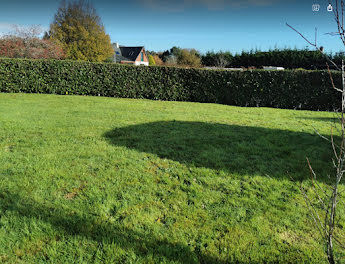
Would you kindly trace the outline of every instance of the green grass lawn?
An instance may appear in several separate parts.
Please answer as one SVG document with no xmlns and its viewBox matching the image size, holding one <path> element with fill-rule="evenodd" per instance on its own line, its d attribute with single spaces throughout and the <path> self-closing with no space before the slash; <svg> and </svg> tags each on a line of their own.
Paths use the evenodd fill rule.
<svg viewBox="0 0 345 264">
<path fill-rule="evenodd" d="M 310 174 L 305 160 L 308 156 L 322 184 L 329 184 L 327 176 L 332 173 L 331 163 L 332 151 L 328 143 L 316 135 L 312 125 L 325 135 L 330 135 L 330 125 L 334 117 L 331 113 L 260 108 L 243 108 L 212 104 L 122 99 L 95 97 L 20 94 L 0 94 L 0 263 L 324 263 L 326 260 L 318 232 L 314 229 L 298 187 L 298 183 L 311 187 Z M 345 235 L 344 205 L 339 203 L 339 235 Z M 338 249 L 338 256 L 345 255 Z"/>
</svg>

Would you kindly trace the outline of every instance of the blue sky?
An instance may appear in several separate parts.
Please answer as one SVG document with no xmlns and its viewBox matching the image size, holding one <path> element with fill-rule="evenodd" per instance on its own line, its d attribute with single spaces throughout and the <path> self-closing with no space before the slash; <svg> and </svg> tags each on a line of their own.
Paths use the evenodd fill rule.
<svg viewBox="0 0 345 264">
<path fill-rule="evenodd" d="M 169 0 L 124 0 L 120 1 L 100 0 L 91 0 L 101 18 L 107 32 L 111 38 L 112 42 L 118 42 L 123 45 L 144 45 L 147 50 L 163 51 L 175 46 L 186 48 L 195 48 L 201 52 L 212 51 L 230 51 L 234 53 L 254 49 L 266 50 L 277 47 L 282 48 L 289 47 L 306 48 L 306 42 L 285 25 L 286 21 L 309 37 L 314 39 L 314 28 L 318 28 L 318 43 L 324 46 L 326 51 L 338 52 L 344 49 L 339 39 L 325 34 L 336 30 L 335 24 L 332 13 L 326 11 L 328 0 Z M 27 25 L 38 24 L 47 29 L 52 21 L 60 2 L 59 0 L 0 0 L 0 33 L 4 34 L 10 30 L 11 24 Z M 320 4 L 320 12 L 312 12 L 312 4 Z"/>
</svg>

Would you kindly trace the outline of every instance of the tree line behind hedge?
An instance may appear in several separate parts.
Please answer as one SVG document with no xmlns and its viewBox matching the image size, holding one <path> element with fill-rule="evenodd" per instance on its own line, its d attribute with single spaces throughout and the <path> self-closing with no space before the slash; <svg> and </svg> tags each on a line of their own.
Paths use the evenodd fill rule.
<svg viewBox="0 0 345 264">
<path fill-rule="evenodd" d="M 0 92 L 12 92 L 85 95 L 96 95 L 112 97 L 133 98 L 143 98 L 157 100 L 184 101 L 227 104 L 227 105 L 273 107 L 277 108 L 319 110 L 331 110 L 340 105 L 340 97 L 335 90 L 331 88 L 330 78 L 326 71 L 270 71 L 257 70 L 240 72 L 236 71 L 193 69 L 188 69 L 172 67 L 140 67 L 107 63 L 98 63 L 50 60 L 0 59 Z M 334 72 L 333 77 L 336 84 L 340 84 L 341 78 L 339 73 Z"/>
<path fill-rule="evenodd" d="M 284 49 L 282 50 L 276 49 L 265 52 L 263 51 L 248 51 L 250 52 L 243 51 L 242 53 L 233 55 L 229 52 L 208 52 L 202 56 L 202 64 L 206 66 L 223 67 L 254 67 L 259 68 L 263 66 L 280 66 L 289 69 L 304 68 L 302 69 L 316 70 L 327 69 L 325 57 L 321 52 L 313 50 L 303 49 L 305 50 L 291 49 Z M 329 53 L 328 56 L 339 65 L 341 65 L 341 60 L 345 58 L 344 53 L 337 53 L 333 54 Z"/>
</svg>

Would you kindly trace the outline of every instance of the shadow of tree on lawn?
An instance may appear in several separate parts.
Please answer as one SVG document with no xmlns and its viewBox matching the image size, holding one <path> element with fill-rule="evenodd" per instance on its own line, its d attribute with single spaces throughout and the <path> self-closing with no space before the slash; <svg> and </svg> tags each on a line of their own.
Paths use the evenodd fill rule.
<svg viewBox="0 0 345 264">
<path fill-rule="evenodd" d="M 125 250 L 133 250 L 137 256 L 145 257 L 146 255 L 151 254 L 162 261 L 166 260 L 175 261 L 182 263 L 226 263 L 215 257 L 205 255 L 195 250 L 194 251 L 189 247 L 180 243 L 174 243 L 156 238 L 152 233 L 141 233 L 127 228 L 119 224 L 111 224 L 103 220 L 101 222 L 94 214 L 88 213 L 79 214 L 72 211 L 54 206 L 49 206 L 44 203 L 40 203 L 22 195 L 12 193 L 7 190 L 0 189 L 0 212 L 13 211 L 23 217 L 36 218 L 52 225 L 64 234 L 75 236 L 82 236 L 97 242 L 110 244 L 115 243 Z"/>
<path fill-rule="evenodd" d="M 310 177 L 305 157 L 309 158 L 315 171 L 326 180 L 326 175 L 331 173 L 331 147 L 328 142 L 315 135 L 307 133 L 273 129 L 212 123 L 177 121 L 159 121 L 114 129 L 103 135 L 113 145 L 125 147 L 143 152 L 155 154 L 159 157 L 173 160 L 189 166 L 203 167 L 243 175 L 267 175 L 278 178 L 291 176 L 298 181 Z"/>
</svg>

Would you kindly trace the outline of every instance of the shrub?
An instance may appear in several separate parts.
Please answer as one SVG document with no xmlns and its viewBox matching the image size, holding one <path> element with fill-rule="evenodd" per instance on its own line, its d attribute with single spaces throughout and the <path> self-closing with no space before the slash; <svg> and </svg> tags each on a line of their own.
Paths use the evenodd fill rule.
<svg viewBox="0 0 345 264">
<path fill-rule="evenodd" d="M 43 40 L 35 37 L 31 38 L 26 38 L 14 36 L 6 36 L 1 38 L 0 39 L 0 57 L 15 58 L 47 59 L 51 58 L 56 59 L 64 59 L 65 55 L 61 47 L 55 43 L 49 40 Z"/>
<path fill-rule="evenodd" d="M 148 57 L 150 67 L 151 66 L 157 65 L 156 64 L 156 63 L 153 56 L 150 54 Z"/>
<path fill-rule="evenodd" d="M 98 95 L 115 97 L 136 98 L 144 98 L 158 100 L 184 101 L 217 103 L 241 106 L 257 106 L 296 109 L 321 110 L 332 110 L 341 103 L 336 91 L 332 89 L 329 76 L 326 71 L 269 71 L 257 70 L 240 72 L 234 71 L 195 69 L 187 69 L 171 67 L 140 67 L 107 63 L 74 62 L 70 61 L 10 59 L 0 59 L 0 92 L 52 93 L 59 94 Z M 333 77 L 336 84 L 341 83 L 341 76 L 338 72 Z"/>
<path fill-rule="evenodd" d="M 182 49 L 178 54 L 177 58 L 177 62 L 179 65 L 195 67 L 200 67 L 201 65 L 201 60 L 197 51 L 193 49 L 191 50 L 186 49 Z"/>
</svg>

